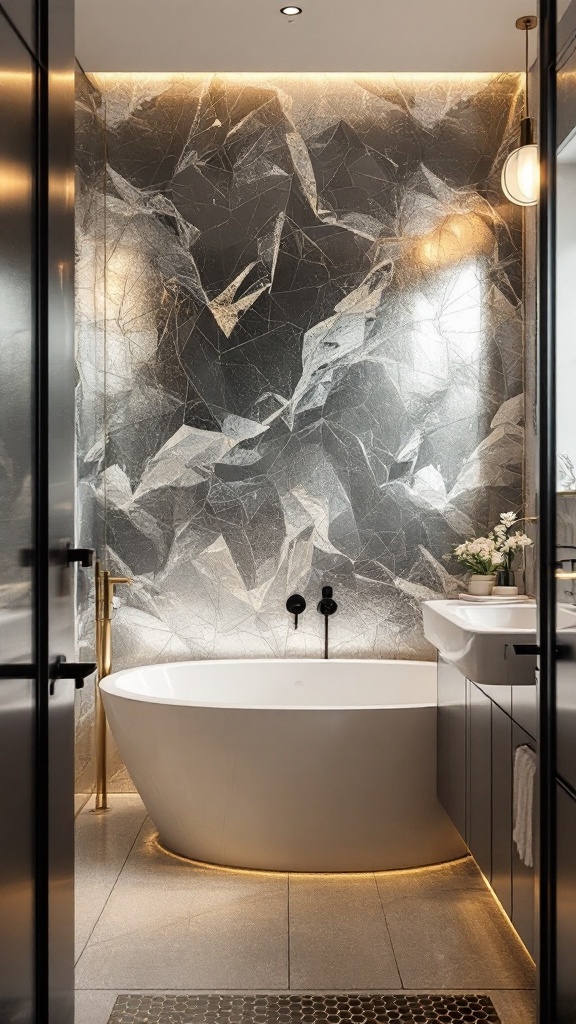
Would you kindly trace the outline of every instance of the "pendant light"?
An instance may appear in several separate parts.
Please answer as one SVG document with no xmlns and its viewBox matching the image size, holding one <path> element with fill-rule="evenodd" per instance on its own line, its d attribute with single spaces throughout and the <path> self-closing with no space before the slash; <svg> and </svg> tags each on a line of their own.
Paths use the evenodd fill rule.
<svg viewBox="0 0 576 1024">
<path fill-rule="evenodd" d="M 502 187 L 505 195 L 512 203 L 522 206 L 535 205 L 538 199 L 539 183 L 539 163 L 538 148 L 534 141 L 534 133 L 533 120 L 530 116 L 529 101 L 529 31 L 537 26 L 537 16 L 524 16 L 516 21 L 516 28 L 525 32 L 525 115 L 520 122 L 520 146 L 509 154 L 502 169 Z"/>
</svg>

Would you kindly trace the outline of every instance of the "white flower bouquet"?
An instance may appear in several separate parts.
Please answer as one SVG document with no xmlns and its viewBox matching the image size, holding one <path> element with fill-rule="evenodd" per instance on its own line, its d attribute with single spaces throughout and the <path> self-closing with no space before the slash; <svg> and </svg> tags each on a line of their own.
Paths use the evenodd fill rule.
<svg viewBox="0 0 576 1024">
<path fill-rule="evenodd" d="M 454 554 L 457 560 L 463 564 L 469 571 L 475 574 L 486 575 L 493 574 L 503 563 L 503 555 L 496 547 L 495 540 L 489 536 L 468 540 L 454 548 Z"/>
<path fill-rule="evenodd" d="M 494 538 L 497 550 L 502 556 L 501 568 L 511 571 L 513 560 L 517 552 L 523 552 L 525 548 L 532 545 L 532 540 L 524 533 L 517 529 L 513 534 L 511 531 L 518 521 L 515 513 L 511 512 L 501 514 L 499 523 L 489 536 Z"/>
<path fill-rule="evenodd" d="M 454 548 L 454 554 L 457 560 L 463 564 L 472 574 L 489 575 L 502 570 L 510 571 L 514 557 L 518 551 L 522 551 L 533 543 L 525 533 L 518 530 L 512 534 L 512 528 L 520 522 L 514 512 L 507 512 L 500 515 L 500 521 L 487 536 L 468 540 Z"/>
</svg>

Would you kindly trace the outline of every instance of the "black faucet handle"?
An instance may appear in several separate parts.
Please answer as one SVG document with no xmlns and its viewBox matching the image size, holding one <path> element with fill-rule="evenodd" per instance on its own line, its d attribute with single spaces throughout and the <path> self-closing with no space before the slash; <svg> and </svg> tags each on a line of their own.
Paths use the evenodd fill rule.
<svg viewBox="0 0 576 1024">
<path fill-rule="evenodd" d="M 289 597 L 286 602 L 286 607 L 289 613 L 295 615 L 295 629 L 298 629 L 298 616 L 303 613 L 306 608 L 306 602 L 303 596 L 299 594 L 294 594 Z"/>
<path fill-rule="evenodd" d="M 322 597 L 326 599 L 329 599 L 333 597 L 333 589 L 331 586 L 327 585 L 322 588 Z"/>
</svg>

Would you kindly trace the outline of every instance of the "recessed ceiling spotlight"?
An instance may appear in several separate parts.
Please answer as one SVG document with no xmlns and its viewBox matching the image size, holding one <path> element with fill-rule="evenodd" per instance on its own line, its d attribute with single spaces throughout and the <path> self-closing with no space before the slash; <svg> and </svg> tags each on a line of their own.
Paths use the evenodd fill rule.
<svg viewBox="0 0 576 1024">
<path fill-rule="evenodd" d="M 286 6 L 280 9 L 282 14 L 288 16 L 293 16 L 298 15 L 302 13 L 302 8 L 295 6 Z"/>
</svg>

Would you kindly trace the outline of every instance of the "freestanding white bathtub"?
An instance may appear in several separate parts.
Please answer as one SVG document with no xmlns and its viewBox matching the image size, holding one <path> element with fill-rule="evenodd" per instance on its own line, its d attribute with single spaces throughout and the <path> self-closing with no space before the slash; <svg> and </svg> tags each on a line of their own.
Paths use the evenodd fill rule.
<svg viewBox="0 0 576 1024">
<path fill-rule="evenodd" d="M 127 767 L 166 848 L 189 858 L 228 866 L 274 870 L 337 872 L 408 868 L 464 856 L 466 850 L 436 798 L 436 665 L 422 662 L 354 660 L 249 660 L 174 663 L 116 672 L 100 685 L 110 726 Z"/>
</svg>

